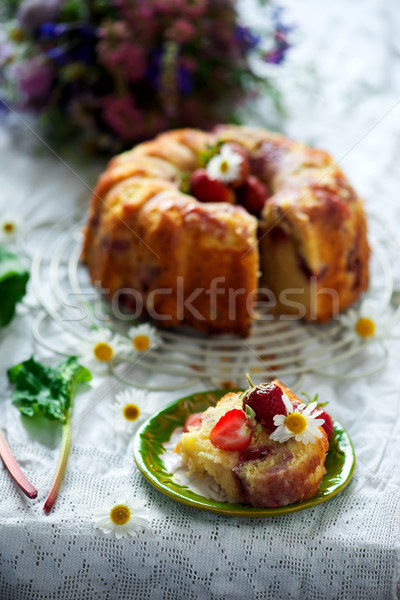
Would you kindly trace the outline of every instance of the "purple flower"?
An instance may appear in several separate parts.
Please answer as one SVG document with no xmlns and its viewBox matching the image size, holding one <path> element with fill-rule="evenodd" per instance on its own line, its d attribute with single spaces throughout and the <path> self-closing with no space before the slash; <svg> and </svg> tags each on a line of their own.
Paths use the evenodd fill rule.
<svg viewBox="0 0 400 600">
<path fill-rule="evenodd" d="M 242 45 L 243 45 L 246 51 L 251 50 L 255 48 L 259 45 L 261 38 L 257 35 L 249 28 L 239 24 L 235 26 L 234 36 L 237 41 Z"/>
<path fill-rule="evenodd" d="M 266 62 L 270 64 L 274 64 L 278 65 L 282 63 L 285 58 L 286 50 L 287 49 L 281 49 L 277 48 L 266 53 L 264 58 Z"/>
<path fill-rule="evenodd" d="M 178 68 L 177 74 L 178 82 L 178 86 L 183 96 L 188 96 L 192 93 L 193 89 L 193 74 L 186 65 L 181 63 Z"/>
<path fill-rule="evenodd" d="M 273 49 L 266 53 L 265 58 L 266 62 L 274 64 L 281 64 L 285 58 L 287 50 L 290 48 L 290 44 L 288 40 L 288 34 L 293 30 L 293 26 L 285 25 L 282 20 L 283 8 L 275 5 L 272 16 L 272 21 L 275 28 L 274 38 L 275 46 Z"/>
<path fill-rule="evenodd" d="M 13 5 L 18 7 L 19 27 L 9 30 L 14 33 L 10 41 L 0 34 L 0 69 L 11 85 L 16 99 L 21 98 L 22 107 L 41 110 L 46 114 L 55 134 L 61 136 L 78 130 L 87 139 L 107 139 L 122 146 L 139 141 L 171 126 L 190 125 L 207 127 L 234 111 L 240 101 L 248 97 L 254 87 L 246 85 L 247 80 L 257 82 L 248 57 L 255 51 L 260 54 L 261 39 L 253 30 L 239 23 L 235 0 L 90 0 L 14 0 Z M 273 12 L 269 51 L 265 59 L 278 65 L 282 61 L 289 46 L 288 33 L 292 29 L 282 24 L 282 11 L 278 8 Z M 22 43 L 22 52 L 17 46 Z"/>
<path fill-rule="evenodd" d="M 62 35 L 68 31 L 70 25 L 63 23 L 57 23 L 45 22 L 38 28 L 37 35 L 38 39 L 45 38 L 56 38 Z"/>
<path fill-rule="evenodd" d="M 273 10 L 272 17 L 272 21 L 274 26 L 277 31 L 280 31 L 287 34 L 291 32 L 294 28 L 292 25 L 286 25 L 282 19 L 282 14 L 283 16 L 284 11 L 283 7 L 275 5 Z"/>
<path fill-rule="evenodd" d="M 34 107 L 46 100 L 50 92 L 53 81 L 53 72 L 49 65 L 42 56 L 38 55 L 23 62 L 17 63 L 11 67 L 13 77 L 16 83 L 20 93 L 22 101 L 22 105 L 28 107 Z"/>
<path fill-rule="evenodd" d="M 158 90 L 160 86 L 161 62 L 163 54 L 162 47 L 158 47 L 153 50 L 150 56 L 146 77 L 154 89 Z"/>
<path fill-rule="evenodd" d="M 33 32 L 43 24 L 55 20 L 58 16 L 62 2 L 61 0 L 24 0 L 18 10 L 17 16 L 20 26 L 24 29 L 30 32 Z"/>
</svg>

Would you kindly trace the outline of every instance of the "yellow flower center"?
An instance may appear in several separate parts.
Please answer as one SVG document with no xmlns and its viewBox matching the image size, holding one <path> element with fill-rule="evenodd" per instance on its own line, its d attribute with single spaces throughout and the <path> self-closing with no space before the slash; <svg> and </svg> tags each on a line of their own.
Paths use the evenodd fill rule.
<svg viewBox="0 0 400 600">
<path fill-rule="evenodd" d="M 130 421 L 134 421 L 138 419 L 140 415 L 140 410 L 138 406 L 134 404 L 128 404 L 124 406 L 123 411 L 123 415 L 126 420 Z"/>
<path fill-rule="evenodd" d="M 150 345 L 150 340 L 148 336 L 144 335 L 138 335 L 133 338 L 132 342 L 135 349 L 140 352 L 144 352 L 149 349 Z"/>
<path fill-rule="evenodd" d="M 26 39 L 23 31 L 22 30 L 22 29 L 16 27 L 12 29 L 10 33 L 10 38 L 15 41 L 18 42 L 22 42 Z"/>
<path fill-rule="evenodd" d="M 107 362 L 111 360 L 113 356 L 113 350 L 111 346 L 107 343 L 103 342 L 98 342 L 94 347 L 93 351 L 95 356 L 98 361 L 103 362 Z"/>
<path fill-rule="evenodd" d="M 5 222 L 3 225 L 3 230 L 4 232 L 9 234 L 14 232 L 15 228 L 15 227 L 14 223 L 10 222 Z"/>
<path fill-rule="evenodd" d="M 375 323 L 369 318 L 365 317 L 361 317 L 357 322 L 355 328 L 357 333 L 360 337 L 365 338 L 372 337 L 375 332 Z"/>
<path fill-rule="evenodd" d="M 226 173 L 229 169 L 229 165 L 228 161 L 225 160 L 221 162 L 220 166 L 220 170 L 222 173 Z"/>
<path fill-rule="evenodd" d="M 130 520 L 131 516 L 131 512 L 129 508 L 125 505 L 116 505 L 111 509 L 110 513 L 110 517 L 113 523 L 117 525 L 124 525 Z"/>
<path fill-rule="evenodd" d="M 289 431 L 295 434 L 300 434 L 306 429 L 307 425 L 307 420 L 302 414 L 293 412 L 288 415 L 285 420 L 285 424 Z"/>
</svg>

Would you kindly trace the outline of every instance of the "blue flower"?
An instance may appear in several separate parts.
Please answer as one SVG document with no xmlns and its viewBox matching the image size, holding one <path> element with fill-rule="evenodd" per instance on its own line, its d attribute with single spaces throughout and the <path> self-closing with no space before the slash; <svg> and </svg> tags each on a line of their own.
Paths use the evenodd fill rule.
<svg viewBox="0 0 400 600">
<path fill-rule="evenodd" d="M 260 44 L 261 38 L 256 34 L 249 28 L 245 26 L 238 24 L 235 28 L 234 33 L 234 37 L 236 41 L 240 44 L 244 46 L 246 51 L 249 51 L 255 48 Z"/>
<path fill-rule="evenodd" d="M 177 72 L 178 84 L 180 90 L 183 96 L 188 96 L 192 94 L 193 88 L 193 77 L 189 69 L 184 65 L 180 65 Z"/>
</svg>

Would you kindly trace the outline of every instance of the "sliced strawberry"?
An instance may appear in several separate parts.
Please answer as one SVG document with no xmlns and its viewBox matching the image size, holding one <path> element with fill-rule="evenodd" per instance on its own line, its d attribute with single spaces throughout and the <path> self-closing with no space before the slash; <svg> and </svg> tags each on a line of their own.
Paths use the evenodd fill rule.
<svg viewBox="0 0 400 600">
<path fill-rule="evenodd" d="M 210 432 L 210 442 L 216 447 L 223 450 L 234 451 L 242 451 L 250 445 L 252 438 L 252 434 L 247 422 L 247 418 L 244 412 L 239 409 L 232 409 L 222 416 Z"/>
<path fill-rule="evenodd" d="M 189 429 L 189 427 L 193 428 L 194 427 L 200 427 L 202 423 L 202 421 L 203 413 L 202 412 L 198 413 L 193 413 L 188 416 L 184 424 L 183 432 L 187 432 Z"/>
<path fill-rule="evenodd" d="M 265 184 L 261 182 L 261 180 L 251 174 L 242 186 L 237 189 L 237 200 L 251 215 L 260 216 L 263 208 L 267 200 L 271 195 L 271 194 Z"/>
<path fill-rule="evenodd" d="M 235 142 L 228 142 L 229 147 L 236 153 L 242 157 L 242 161 L 240 165 L 240 169 L 239 174 L 236 179 L 229 183 L 234 187 L 238 187 L 244 184 L 250 174 L 249 155 L 248 151 L 241 145 Z"/>
<path fill-rule="evenodd" d="M 265 425 L 268 429 L 274 429 L 276 428 L 273 421 L 273 416 L 280 414 L 286 414 L 286 408 L 281 397 L 283 393 L 280 387 L 272 383 L 262 387 L 257 386 L 248 393 L 243 402 L 245 408 L 246 405 L 250 406 L 255 413 L 257 422 L 263 421 Z"/>
<path fill-rule="evenodd" d="M 324 429 L 327 435 L 328 439 L 330 439 L 334 431 L 333 421 L 332 418 L 327 412 L 323 411 L 317 418 L 320 419 L 324 419 L 324 422 L 321 427 Z"/>
<path fill-rule="evenodd" d="M 205 169 L 198 169 L 192 173 L 189 181 L 190 187 L 190 193 L 197 199 L 202 202 L 226 202 L 231 204 L 235 204 L 235 194 L 233 190 L 219 180 L 211 179 Z"/>
</svg>

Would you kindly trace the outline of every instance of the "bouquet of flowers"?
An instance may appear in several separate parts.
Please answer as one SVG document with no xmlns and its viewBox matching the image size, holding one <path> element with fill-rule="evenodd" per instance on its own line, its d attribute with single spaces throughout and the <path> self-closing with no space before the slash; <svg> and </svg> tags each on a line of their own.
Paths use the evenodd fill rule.
<svg viewBox="0 0 400 600">
<path fill-rule="evenodd" d="M 0 8 L 0 103 L 4 109 L 33 111 L 38 114 L 47 134 L 62 140 L 79 137 L 86 146 L 109 151 L 116 151 L 170 128 L 188 126 L 207 128 L 218 122 L 235 120 L 235 109 L 264 85 L 272 93 L 273 88 L 267 79 L 256 75 L 250 65 L 252 55 L 259 54 L 265 61 L 278 64 L 282 61 L 289 46 L 288 39 L 289 27 L 282 24 L 280 10 L 262 2 L 268 33 L 254 31 L 240 23 L 234 0 L 9 0 L 7 7 Z"/>
</svg>

